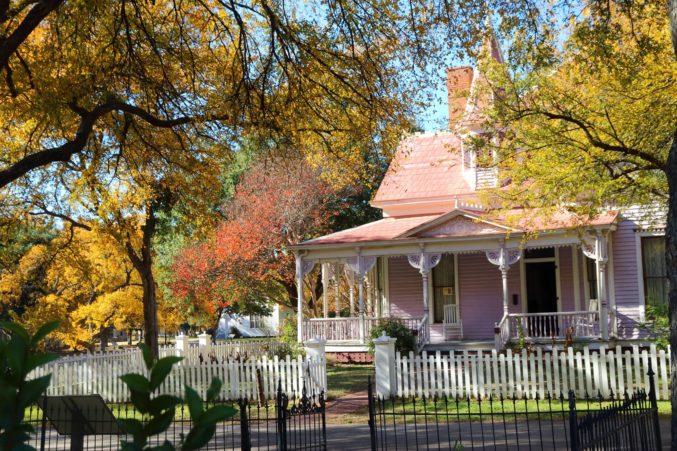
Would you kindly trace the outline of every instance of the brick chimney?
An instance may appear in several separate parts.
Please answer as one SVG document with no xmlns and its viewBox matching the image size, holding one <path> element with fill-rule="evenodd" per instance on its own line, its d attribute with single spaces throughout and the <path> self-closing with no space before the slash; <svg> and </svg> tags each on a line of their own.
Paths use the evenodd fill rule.
<svg viewBox="0 0 677 451">
<path fill-rule="evenodd" d="M 449 120 L 449 128 L 453 129 L 458 121 L 462 118 L 470 95 L 470 90 L 473 78 L 473 68 L 469 67 L 452 68 L 447 70 L 447 81 Z"/>
</svg>

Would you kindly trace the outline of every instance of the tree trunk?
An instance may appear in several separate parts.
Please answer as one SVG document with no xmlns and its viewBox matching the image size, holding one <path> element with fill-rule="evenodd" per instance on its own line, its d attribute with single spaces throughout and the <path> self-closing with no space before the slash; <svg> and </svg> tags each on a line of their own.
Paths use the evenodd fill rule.
<svg viewBox="0 0 677 451">
<path fill-rule="evenodd" d="M 101 328 L 100 333 L 100 349 L 102 352 L 105 351 L 108 345 L 108 337 L 109 327 L 105 326 Z"/>
<path fill-rule="evenodd" d="M 158 332 L 156 286 L 152 270 L 152 239 L 156 230 L 156 225 L 155 210 L 157 206 L 156 202 L 151 202 L 147 210 L 145 223 L 142 227 L 142 243 L 139 256 L 130 239 L 125 244 L 128 255 L 141 279 L 143 290 L 144 335 L 146 344 L 157 359 L 159 354 L 158 343 Z"/>
<path fill-rule="evenodd" d="M 666 251 L 667 273 L 670 285 L 669 298 L 671 361 L 671 428 L 672 435 L 671 442 L 671 450 L 677 450 L 677 128 L 674 134 L 668 158 L 666 174 L 668 179 L 669 199 L 666 230 Z"/>
<path fill-rule="evenodd" d="M 671 352 L 671 366 L 670 370 L 671 380 L 671 450 L 677 451 L 677 125 L 673 134 L 673 140 L 669 152 L 666 171 L 667 176 L 669 197 L 666 230 L 666 253 L 667 273 L 670 286 L 669 297 L 670 338 Z M 677 57 L 677 0 L 668 0 L 667 5 L 674 53 Z"/>
<path fill-rule="evenodd" d="M 146 345 L 150 348 L 154 356 L 158 357 L 158 334 L 157 309 L 156 286 L 152 271 L 150 258 L 148 261 L 144 260 L 143 263 L 146 267 L 141 275 L 143 290 L 144 333 Z"/>
</svg>

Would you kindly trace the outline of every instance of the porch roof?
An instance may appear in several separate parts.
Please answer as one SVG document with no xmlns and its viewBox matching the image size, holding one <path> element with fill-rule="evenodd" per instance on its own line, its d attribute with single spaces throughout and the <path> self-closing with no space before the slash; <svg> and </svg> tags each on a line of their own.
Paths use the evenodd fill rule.
<svg viewBox="0 0 677 451">
<path fill-rule="evenodd" d="M 478 238 L 496 235 L 548 232 L 584 227 L 610 226 L 616 222 L 619 212 L 615 210 L 604 212 L 593 218 L 585 219 L 564 210 L 547 214 L 534 210 L 518 209 L 493 213 L 482 212 L 461 208 L 456 208 L 448 212 L 440 214 L 390 217 L 306 241 L 294 247 L 300 249 L 325 245 L 358 244 L 366 244 L 371 242 L 398 241 L 406 241 L 419 238 Z"/>
</svg>

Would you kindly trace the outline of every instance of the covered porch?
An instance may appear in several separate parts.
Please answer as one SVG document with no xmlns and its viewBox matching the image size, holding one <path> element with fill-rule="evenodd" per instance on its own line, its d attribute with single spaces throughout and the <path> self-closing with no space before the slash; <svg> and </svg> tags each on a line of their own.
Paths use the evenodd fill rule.
<svg viewBox="0 0 677 451">
<path fill-rule="evenodd" d="M 303 289 L 298 292 L 299 307 L 297 321 L 299 342 L 319 337 L 326 339 L 329 349 L 364 351 L 373 327 L 386 317 L 401 322 L 415 334 L 419 351 L 427 347 L 455 349 L 478 347 L 503 349 L 511 343 L 607 340 L 615 333 L 615 307 L 608 294 L 608 238 L 614 227 L 613 218 L 588 226 L 582 234 L 565 228 L 546 231 L 527 240 L 523 232 L 484 220 L 469 211 L 458 210 L 418 225 L 406 224 L 407 232 L 391 239 L 370 239 L 372 234 L 364 233 L 345 242 L 341 232 L 295 246 L 297 262 L 297 284 L 302 287 L 303 277 L 319 263 L 322 270 L 322 318 L 306 318 L 302 308 L 305 302 Z M 349 313 L 341 309 L 341 298 L 349 299 Z M 389 225 L 394 226 L 397 218 L 387 218 Z"/>
</svg>

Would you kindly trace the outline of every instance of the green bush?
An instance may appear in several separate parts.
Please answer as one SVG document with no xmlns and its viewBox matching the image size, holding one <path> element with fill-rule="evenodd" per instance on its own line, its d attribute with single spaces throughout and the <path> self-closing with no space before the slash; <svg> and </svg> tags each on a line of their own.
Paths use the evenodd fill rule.
<svg viewBox="0 0 677 451">
<path fill-rule="evenodd" d="M 667 350 L 669 345 L 670 325 L 669 319 L 668 304 L 660 304 L 656 305 L 646 305 L 646 321 L 640 325 L 651 334 L 658 349 Z"/>
<path fill-rule="evenodd" d="M 404 355 L 416 350 L 416 340 L 412 331 L 400 322 L 393 319 L 384 319 L 372 328 L 368 345 L 369 352 L 373 355 L 375 350 L 374 343 L 374 339 L 378 338 L 385 332 L 386 335 L 392 338 L 396 338 L 395 348 L 396 352 L 400 352 Z"/>
<path fill-rule="evenodd" d="M 28 380 L 28 374 L 38 367 L 56 359 L 56 355 L 40 352 L 40 342 L 58 326 L 58 322 L 50 322 L 40 327 L 33 336 L 28 331 L 18 324 L 9 322 L 0 322 L 0 333 L 6 332 L 0 339 L 0 361 L 3 365 L 0 369 L 0 430 L 0 450 L 26 450 L 34 449 L 26 444 L 33 430 L 33 426 L 23 421 L 26 408 L 37 401 L 47 389 L 51 379 L 51 374 Z"/>
<path fill-rule="evenodd" d="M 286 355 L 295 356 L 304 353 L 303 347 L 298 341 L 297 317 L 293 315 L 289 315 L 284 318 L 280 324 L 279 337 L 280 341 L 286 345 L 278 352 L 278 356 L 282 357 L 286 357 Z"/>
<path fill-rule="evenodd" d="M 161 434 L 168 429 L 173 421 L 177 406 L 184 400 L 175 396 L 164 394 L 156 394 L 176 363 L 182 360 L 182 357 L 169 356 L 157 360 L 145 344 L 140 344 L 144 361 L 150 377 L 141 374 L 131 373 L 120 376 L 120 378 L 130 391 L 132 403 L 136 409 L 145 416 L 142 420 L 131 418 L 118 420 L 122 429 L 132 437 L 132 441 L 122 441 L 121 451 L 167 451 L 179 449 L 183 451 L 196 450 L 206 445 L 212 438 L 216 430 L 216 424 L 235 415 L 237 411 L 234 407 L 227 405 L 214 405 L 207 407 L 196 391 L 189 386 L 185 385 L 185 401 L 188 407 L 192 425 L 187 434 L 181 434 L 181 444 L 173 444 L 167 440 L 160 446 L 150 446 L 151 438 Z M 205 396 L 208 405 L 218 398 L 223 383 L 217 378 L 213 378 Z"/>
</svg>

